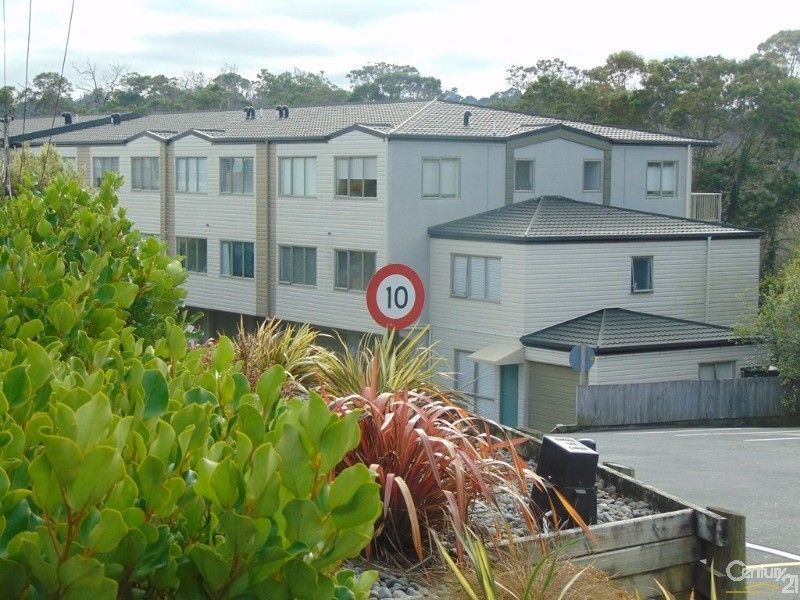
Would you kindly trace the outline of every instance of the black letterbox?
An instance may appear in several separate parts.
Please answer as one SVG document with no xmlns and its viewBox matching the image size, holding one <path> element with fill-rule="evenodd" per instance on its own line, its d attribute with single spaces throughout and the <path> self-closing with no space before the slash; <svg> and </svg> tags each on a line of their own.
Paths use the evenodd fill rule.
<svg viewBox="0 0 800 600">
<path fill-rule="evenodd" d="M 552 484 L 560 488 L 589 488 L 594 487 L 598 462 L 598 453 L 572 438 L 559 436 L 544 436 L 535 472 Z"/>
</svg>

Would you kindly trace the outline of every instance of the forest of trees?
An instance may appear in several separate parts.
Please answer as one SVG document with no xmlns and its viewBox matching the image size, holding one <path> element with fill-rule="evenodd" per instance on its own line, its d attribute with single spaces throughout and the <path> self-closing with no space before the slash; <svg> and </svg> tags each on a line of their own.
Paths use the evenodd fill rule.
<svg viewBox="0 0 800 600">
<path fill-rule="evenodd" d="M 33 77 L 27 90 L 8 87 L 0 90 L 0 100 L 13 115 L 49 115 L 67 110 L 84 113 L 176 111 L 202 109 L 239 109 L 248 104 L 262 106 L 441 98 L 612 125 L 678 133 L 719 141 L 719 147 L 695 151 L 694 190 L 723 192 L 725 221 L 765 230 L 763 262 L 768 272 L 788 256 L 796 240 L 800 210 L 800 29 L 777 32 L 758 46 L 749 58 L 738 60 L 720 56 L 682 57 L 648 60 L 630 50 L 612 53 L 602 65 L 582 70 L 559 59 L 542 59 L 528 66 L 514 65 L 507 70 L 508 88 L 484 98 L 462 97 L 456 89 L 443 90 L 440 78 L 421 74 L 415 66 L 381 63 L 369 64 L 347 73 L 348 89 L 334 84 L 325 74 L 296 70 L 275 74 L 263 68 L 253 80 L 240 75 L 235 67 L 225 65 L 214 78 L 191 70 L 179 77 L 133 73 L 121 65 L 73 64 L 74 77 L 62 79 L 57 72 L 44 72 Z"/>
</svg>

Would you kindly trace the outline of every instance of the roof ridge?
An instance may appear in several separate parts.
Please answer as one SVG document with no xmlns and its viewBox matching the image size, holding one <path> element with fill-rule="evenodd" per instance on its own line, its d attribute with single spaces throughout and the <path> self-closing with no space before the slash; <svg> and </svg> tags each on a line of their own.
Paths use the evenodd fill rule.
<svg viewBox="0 0 800 600">
<path fill-rule="evenodd" d="M 540 196 L 537 200 L 538 200 L 537 205 L 532 215 L 528 226 L 523 237 L 527 238 L 534 224 L 536 218 L 542 205 L 545 198 Z"/>
<path fill-rule="evenodd" d="M 425 110 L 430 106 L 437 101 L 437 97 L 432 99 L 422 107 L 389 131 L 388 134 L 390 135 L 394 133 L 401 127 L 407 123 Z"/>
</svg>

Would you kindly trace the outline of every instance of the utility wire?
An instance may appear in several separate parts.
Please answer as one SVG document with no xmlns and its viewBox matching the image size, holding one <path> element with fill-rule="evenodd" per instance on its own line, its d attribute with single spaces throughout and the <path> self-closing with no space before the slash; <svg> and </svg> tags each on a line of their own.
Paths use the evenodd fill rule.
<svg viewBox="0 0 800 600">
<path fill-rule="evenodd" d="M 50 131 L 48 136 L 47 149 L 44 153 L 42 164 L 42 169 L 40 179 L 41 182 L 45 175 L 48 158 L 51 150 L 50 145 L 52 138 L 57 112 L 63 86 L 65 65 L 68 52 L 70 38 L 74 12 L 75 0 L 72 0 L 64 51 L 62 61 L 58 85 L 58 90 L 54 106 L 53 114 Z"/>
<path fill-rule="evenodd" d="M 23 119 L 21 133 L 24 136 L 26 124 L 29 78 L 29 62 L 30 48 L 31 30 L 32 8 L 32 0 L 29 0 L 28 13 L 28 30 L 25 67 L 25 86 L 23 92 Z M 21 155 L 21 172 L 24 173 L 25 165 L 25 152 L 23 151 Z"/>
</svg>

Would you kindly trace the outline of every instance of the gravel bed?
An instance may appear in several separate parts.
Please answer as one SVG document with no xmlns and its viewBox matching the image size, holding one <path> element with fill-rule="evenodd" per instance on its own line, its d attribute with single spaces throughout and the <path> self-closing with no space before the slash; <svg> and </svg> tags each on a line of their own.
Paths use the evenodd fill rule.
<svg viewBox="0 0 800 600">
<path fill-rule="evenodd" d="M 500 492 L 496 495 L 497 506 L 491 505 L 480 499 L 470 507 L 469 523 L 476 530 L 481 530 L 490 538 L 499 534 L 507 534 L 509 527 L 515 538 L 531 535 L 528 527 L 524 520 L 517 500 L 509 493 Z M 598 477 L 597 484 L 598 524 L 625 520 L 655 514 L 659 512 L 646 502 L 622 496 L 612 484 L 608 484 Z M 379 565 L 365 567 L 377 569 L 381 575 L 371 591 L 370 600 L 406 599 L 436 599 L 437 594 L 393 568 Z M 347 566 L 358 572 L 365 568 L 363 564 L 353 563 Z M 449 548 L 453 541 L 444 533 L 443 540 Z M 535 470 L 535 464 L 531 460 L 530 465 L 531 470 Z M 529 486 L 529 493 L 533 486 L 532 482 Z"/>
</svg>

